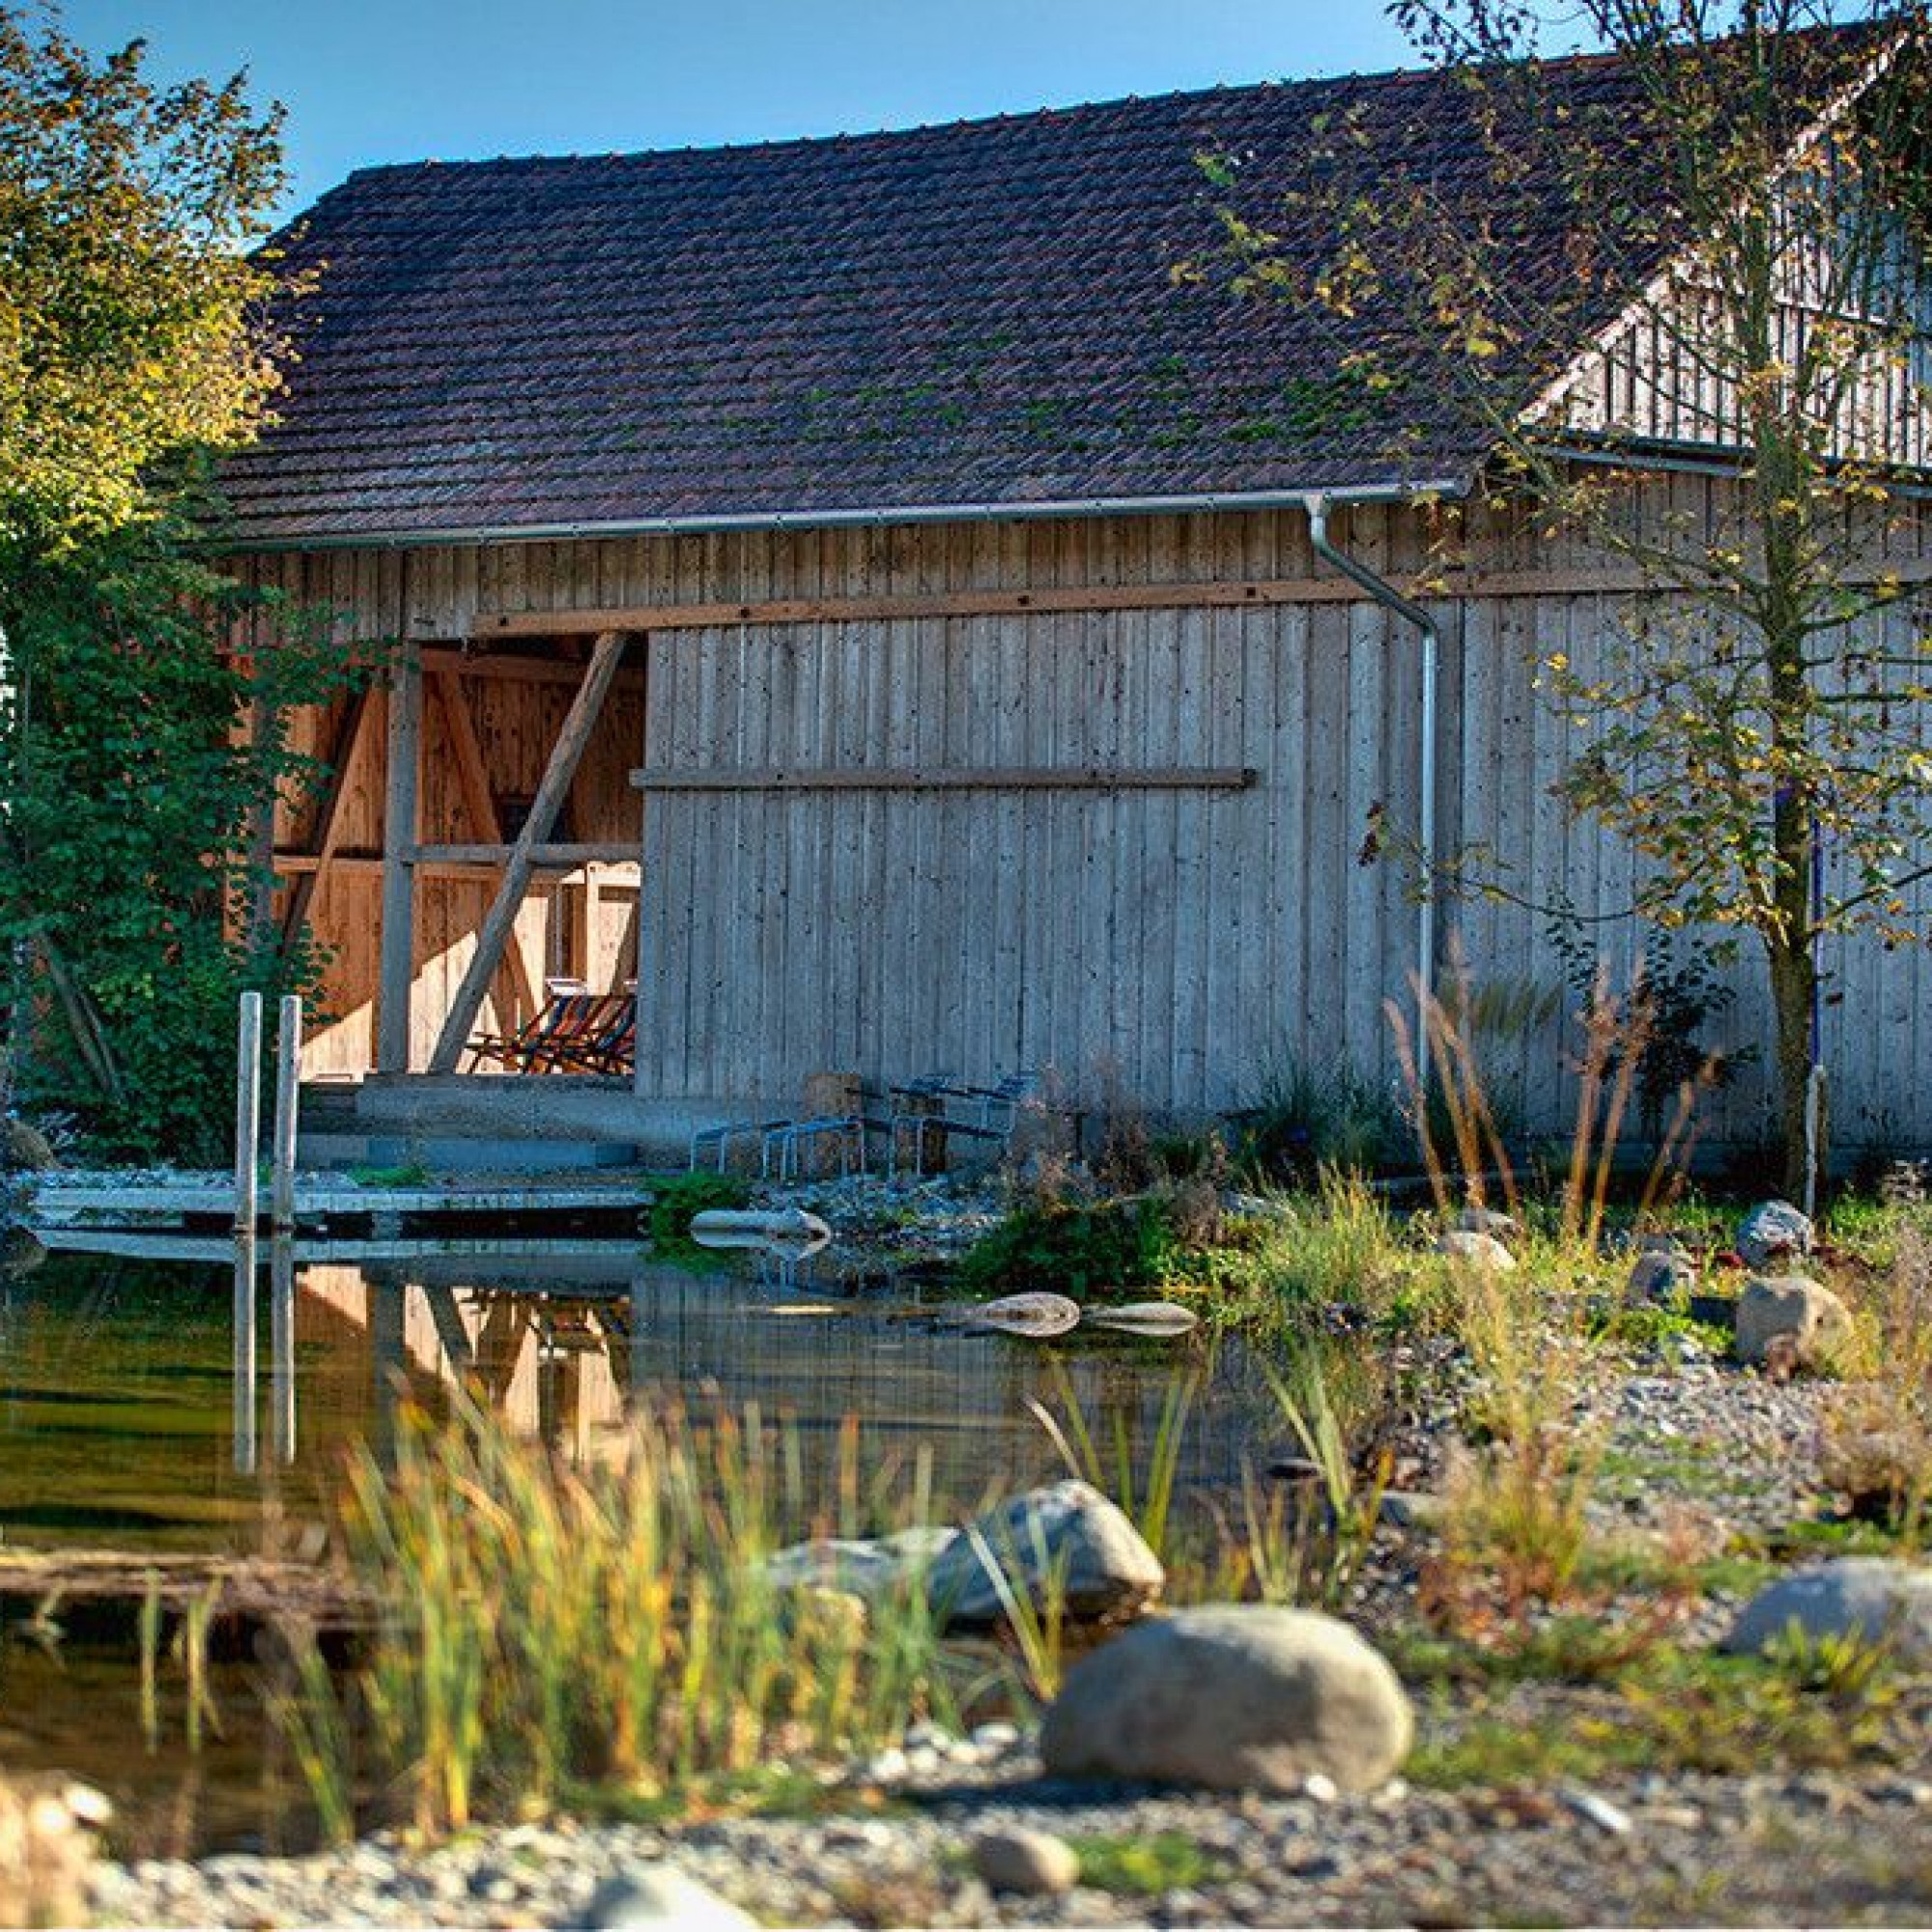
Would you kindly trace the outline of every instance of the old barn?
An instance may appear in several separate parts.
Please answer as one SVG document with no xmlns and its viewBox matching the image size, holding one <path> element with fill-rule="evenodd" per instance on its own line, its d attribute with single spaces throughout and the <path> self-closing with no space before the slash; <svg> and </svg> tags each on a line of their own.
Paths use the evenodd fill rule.
<svg viewBox="0 0 1932 1932">
<path fill-rule="evenodd" d="M 1550 786 L 1595 727 L 1534 688 L 1539 651 L 1586 665 L 1622 621 L 1633 581 L 1474 495 L 1490 451 L 1416 366 L 1386 392 L 1350 376 L 1307 315 L 1178 270 L 1215 245 L 1201 154 L 1240 154 L 1258 185 L 1342 107 L 1409 165 L 1457 155 L 1467 96 L 1442 75 L 1399 74 L 1137 100 L 905 132 L 728 150 L 376 168 L 326 195 L 291 240 L 294 266 L 319 271 L 280 423 L 228 469 L 235 569 L 335 611 L 345 647 L 401 645 L 378 688 L 303 726 L 335 779 L 275 827 L 282 918 L 309 923 L 335 955 L 311 1074 L 358 1078 L 367 1118 L 396 1121 L 423 1101 L 638 1143 L 699 1119 L 794 1104 L 809 1078 L 1053 1070 L 1069 1093 L 1182 1114 L 1241 1104 L 1287 1055 L 1390 1073 L 1384 1002 L 1456 944 L 1479 980 L 1560 987 L 1547 904 L 1571 900 L 1620 971 L 1639 948 L 1629 852 L 1568 815 Z M 1830 952 L 1823 1040 L 1843 1130 L 1867 1141 L 1932 1139 L 1932 961 L 1850 941 Z M 1725 409 L 1654 365 L 1654 345 L 1614 328 L 1577 348 L 1564 382 L 1654 464 L 1659 511 L 1708 520 L 1724 491 Z M 632 1072 L 508 1082 L 475 1066 L 471 1041 L 528 1023 L 554 980 L 637 999 Z M 1530 1122 L 1561 1108 L 1562 1019 L 1547 1017 L 1493 1043 L 1495 1079 Z M 1421 898 L 1412 853 L 1506 853 L 1520 903 Z M 1520 185 L 1522 296 L 1564 272 L 1557 203 Z M 1932 579 L 1932 530 L 1920 517 L 1872 567 Z M 1763 1037 L 1762 993 L 1747 961 L 1725 1027 L 1736 1044 Z M 1465 504 L 1462 568 L 1425 574 L 1446 505 Z M 1613 64 L 1575 61 L 1557 84 L 1596 98 L 1621 84 Z M 1733 1131 L 1755 1130 L 1763 1059 L 1727 1094 Z M 1896 459 L 1924 466 L 1923 416 L 1901 398 Z"/>
</svg>

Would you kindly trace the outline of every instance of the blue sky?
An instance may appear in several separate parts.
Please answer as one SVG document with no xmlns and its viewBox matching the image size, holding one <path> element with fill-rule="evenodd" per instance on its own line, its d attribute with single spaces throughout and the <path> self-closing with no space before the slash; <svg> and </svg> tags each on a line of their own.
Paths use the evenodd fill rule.
<svg viewBox="0 0 1932 1932">
<path fill-rule="evenodd" d="M 258 97 L 287 103 L 293 207 L 307 203 L 355 167 L 389 160 L 553 152 L 598 153 L 868 129 L 1231 82 L 1402 65 L 1403 42 L 1377 5 L 1357 0 L 68 0 L 61 13 L 69 33 L 99 51 L 145 37 L 157 73 L 224 76 L 246 66 Z"/>
</svg>

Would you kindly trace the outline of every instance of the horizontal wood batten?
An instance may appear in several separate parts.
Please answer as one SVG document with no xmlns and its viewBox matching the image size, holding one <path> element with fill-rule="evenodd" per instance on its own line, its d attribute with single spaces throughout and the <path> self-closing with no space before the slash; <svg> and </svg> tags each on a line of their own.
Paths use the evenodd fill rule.
<svg viewBox="0 0 1932 1932">
<path fill-rule="evenodd" d="M 1021 590 L 986 589 L 901 596 L 839 596 L 747 602 L 478 612 L 471 621 L 474 639 L 548 637 L 619 630 L 635 633 L 771 625 L 1091 613 L 1182 609 L 1233 609 L 1366 602 L 1367 593 L 1346 579 L 1319 578 L 1056 586 Z M 1423 602 L 1639 593 L 1649 586 L 1642 575 L 1625 568 L 1462 574 L 1409 584 L 1409 592 Z M 1888 575 L 1905 583 L 1932 581 L 1932 559 L 1909 559 L 1888 570 L 1847 575 L 1846 582 L 1869 584 Z M 455 662 L 482 675 L 541 675 L 533 670 L 497 671 L 490 660 L 457 656 Z"/>
<path fill-rule="evenodd" d="M 634 770 L 630 782 L 639 790 L 691 792 L 801 790 L 952 791 L 972 790 L 1236 790 L 1251 787 L 1258 779 L 1253 768 L 941 768 L 916 769 L 867 768 L 769 770 Z"/>
<path fill-rule="evenodd" d="M 578 865 L 637 863 L 639 848 L 634 841 L 541 842 L 531 846 L 531 856 L 536 865 L 573 867 Z M 497 866 L 507 863 L 512 849 L 509 843 L 430 843 L 415 848 L 416 864 L 474 864 Z"/>
</svg>

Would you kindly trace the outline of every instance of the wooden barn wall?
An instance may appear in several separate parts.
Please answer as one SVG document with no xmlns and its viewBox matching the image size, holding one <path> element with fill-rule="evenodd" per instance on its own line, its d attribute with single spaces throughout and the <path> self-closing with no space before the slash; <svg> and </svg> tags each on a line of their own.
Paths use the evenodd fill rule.
<svg viewBox="0 0 1932 1932">
<path fill-rule="evenodd" d="M 607 769 L 853 766 L 1252 766 L 1260 781 L 1248 791 L 652 792 L 643 815 L 641 1094 L 794 1103 L 806 1074 L 847 1067 L 877 1079 L 945 1068 L 971 1078 L 1039 1065 L 1090 1102 L 1117 1092 L 1161 1112 L 1250 1102 L 1288 1055 L 1395 1080 L 1383 1002 L 1406 994 L 1416 917 L 1400 853 L 1417 824 L 1419 667 L 1414 634 L 1373 605 L 1330 590 L 1305 601 L 1264 606 L 695 624 L 640 642 L 650 699 L 606 717 Z M 1316 567 L 1299 512 L 606 540 L 309 559 L 345 607 L 345 634 L 461 639 L 492 613 L 926 595 L 997 588 L 1331 580 Z M 1477 980 L 1557 991 L 1563 980 L 1547 907 L 1568 896 L 1618 977 L 1647 940 L 1630 918 L 1631 856 L 1566 813 L 1552 787 L 1596 724 L 1568 717 L 1532 682 L 1532 662 L 1557 649 L 1587 669 L 1630 605 L 1598 559 L 1556 547 L 1516 519 L 1477 514 L 1466 546 L 1475 583 L 1432 603 L 1444 628 L 1438 808 L 1444 843 L 1498 854 L 1520 905 L 1474 896 L 1442 907 L 1441 929 Z M 1932 1142 L 1932 1045 L 1920 952 L 1849 942 L 1832 947 L 1826 1037 L 1842 1124 L 1859 1136 Z M 1484 1041 L 1498 1094 L 1527 1125 L 1556 1128 L 1567 1117 L 1565 1021 Z M 1761 1131 L 1769 1027 L 1761 976 L 1747 948 L 1724 1035 L 1749 1054 L 1708 1131 L 1745 1140 Z M 1423 568 L 1432 533 L 1421 511 L 1350 510 L 1337 520 L 1342 542 L 1399 581 Z M 483 900 L 446 889 L 438 925 L 421 916 L 419 1009 L 440 1010 Z M 1664 487 L 1668 508 L 1710 514 L 1718 483 L 1684 477 Z M 1932 543 L 1921 524 L 1896 541 L 1922 568 Z M 373 927 L 374 885 L 358 886 L 354 923 Z M 639 803 L 596 789 L 635 828 Z M 1362 863 L 1376 824 L 1384 858 Z"/>
</svg>

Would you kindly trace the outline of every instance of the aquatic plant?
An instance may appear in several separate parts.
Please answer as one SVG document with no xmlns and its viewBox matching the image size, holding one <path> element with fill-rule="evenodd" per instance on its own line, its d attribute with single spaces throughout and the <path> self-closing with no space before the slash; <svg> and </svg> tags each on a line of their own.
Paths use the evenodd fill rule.
<svg viewBox="0 0 1932 1932">
<path fill-rule="evenodd" d="M 798 1447 L 751 1409 L 693 1419 L 673 1410 L 640 1415 L 607 1464 L 568 1468 L 460 1398 L 450 1424 L 405 1415 L 389 1470 L 365 1450 L 352 1464 L 342 1520 L 351 1559 L 380 1612 L 341 1713 L 322 1709 L 323 1685 L 310 1669 L 281 1715 L 318 1800 L 340 1831 L 341 1747 L 354 1725 L 378 1778 L 403 1798 L 417 1829 L 432 1834 L 461 1828 L 481 1809 L 550 1808 L 588 1782 L 649 1798 L 688 1789 L 709 1776 L 847 1751 L 899 1736 L 915 1716 L 951 1710 L 934 1618 L 916 1575 L 871 1600 L 781 1583 L 770 1566 L 786 1520 L 803 1513 Z M 922 1462 L 897 1502 L 902 1520 L 923 1520 L 926 1479 Z M 855 1475 L 839 1479 L 845 1500 L 858 1498 Z"/>
</svg>

